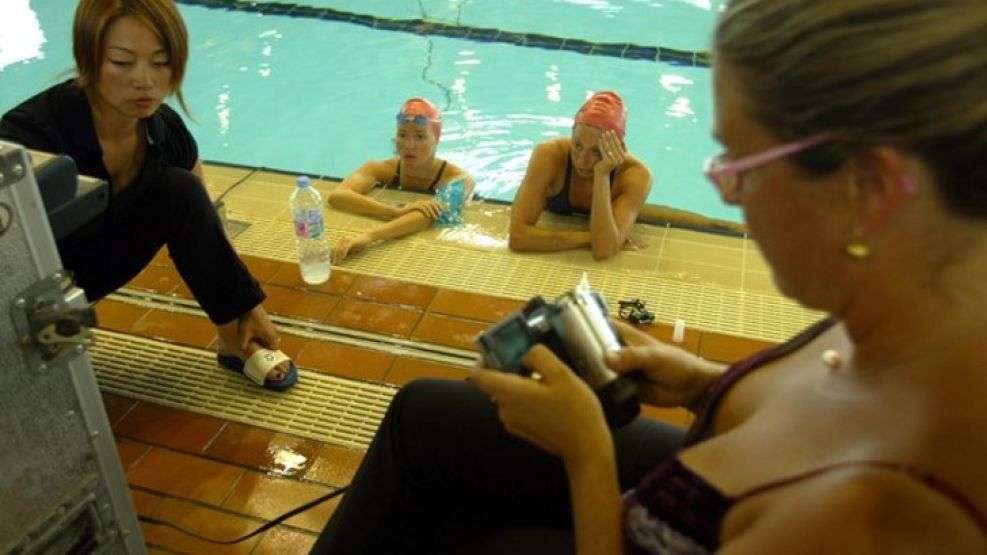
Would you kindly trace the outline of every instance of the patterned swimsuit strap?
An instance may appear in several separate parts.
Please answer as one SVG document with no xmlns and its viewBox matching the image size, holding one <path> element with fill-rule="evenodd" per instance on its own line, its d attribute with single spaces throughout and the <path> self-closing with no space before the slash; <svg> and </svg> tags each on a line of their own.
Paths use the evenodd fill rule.
<svg viewBox="0 0 987 555">
<path fill-rule="evenodd" d="M 788 477 L 769 482 L 755 487 L 732 498 L 735 503 L 765 492 L 805 480 L 833 471 L 845 468 L 862 466 L 887 470 L 900 473 L 927 486 L 948 498 L 964 512 L 974 520 L 982 531 L 987 532 L 987 516 L 954 486 L 932 474 L 920 468 L 907 464 L 885 461 L 865 460 L 863 461 L 847 461 L 830 464 Z"/>
</svg>

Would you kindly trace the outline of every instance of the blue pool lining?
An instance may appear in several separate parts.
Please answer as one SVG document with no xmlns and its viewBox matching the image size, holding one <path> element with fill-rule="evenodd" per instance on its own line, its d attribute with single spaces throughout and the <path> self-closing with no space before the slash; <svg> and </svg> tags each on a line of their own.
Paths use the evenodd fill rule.
<svg viewBox="0 0 987 555">
<path fill-rule="evenodd" d="M 595 56 L 606 56 L 632 60 L 658 61 L 683 66 L 710 67 L 710 56 L 708 51 L 693 51 L 654 46 L 643 46 L 630 43 L 603 43 L 531 33 L 516 33 L 497 29 L 448 24 L 420 19 L 394 19 L 297 4 L 230 0 L 175 0 L 180 4 L 230 11 L 251 12 L 272 15 L 352 23 L 379 30 L 403 32 L 426 36 L 437 36 L 481 42 L 510 44 L 516 46 L 565 51 Z"/>
</svg>

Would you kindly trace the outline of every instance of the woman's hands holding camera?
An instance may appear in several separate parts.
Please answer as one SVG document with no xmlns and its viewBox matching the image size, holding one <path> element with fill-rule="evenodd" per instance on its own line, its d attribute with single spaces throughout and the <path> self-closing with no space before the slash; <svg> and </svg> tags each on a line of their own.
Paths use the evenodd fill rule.
<svg viewBox="0 0 987 555">
<path fill-rule="evenodd" d="M 723 369 L 721 365 L 704 360 L 678 347 L 666 344 L 624 322 L 612 321 L 626 346 L 619 351 L 607 354 L 604 360 L 609 367 L 619 374 L 637 372 L 645 378 L 638 380 L 640 399 L 647 403 L 664 407 L 691 407 Z"/>
<path fill-rule="evenodd" d="M 470 380 L 480 389 L 491 396 L 498 407 L 498 415 L 508 432 L 532 443 L 546 451 L 559 456 L 565 461 L 583 460 L 600 449 L 611 449 L 612 441 L 599 400 L 591 388 L 547 347 L 539 344 L 532 347 L 522 359 L 523 366 L 537 374 L 537 380 L 496 370 L 474 369 Z"/>
</svg>

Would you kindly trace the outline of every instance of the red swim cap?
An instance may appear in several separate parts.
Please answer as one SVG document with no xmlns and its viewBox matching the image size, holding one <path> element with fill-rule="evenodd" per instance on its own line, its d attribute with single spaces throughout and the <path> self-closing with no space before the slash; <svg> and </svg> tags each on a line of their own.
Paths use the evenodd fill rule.
<svg viewBox="0 0 987 555">
<path fill-rule="evenodd" d="M 584 103 L 575 116 L 574 124 L 586 124 L 604 130 L 613 130 L 622 141 L 625 135 L 627 111 L 620 96 L 614 91 L 603 91 L 594 94 Z"/>
<path fill-rule="evenodd" d="M 408 122 L 421 123 L 426 123 L 419 120 L 422 118 L 427 121 L 437 141 L 441 133 L 441 114 L 436 106 L 424 98 L 415 97 L 407 100 L 402 106 L 397 116 L 397 120 L 399 124 Z"/>
</svg>

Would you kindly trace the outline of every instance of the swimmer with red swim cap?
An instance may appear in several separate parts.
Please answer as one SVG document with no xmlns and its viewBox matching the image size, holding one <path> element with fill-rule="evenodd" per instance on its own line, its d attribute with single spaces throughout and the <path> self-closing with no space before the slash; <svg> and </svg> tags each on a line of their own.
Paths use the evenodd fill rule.
<svg viewBox="0 0 987 555">
<path fill-rule="evenodd" d="M 513 202 L 509 244 L 515 251 L 555 251 L 578 248 L 589 248 L 596 260 L 609 258 L 628 245 L 630 232 L 646 200 L 651 187 L 652 175 L 646 165 L 628 152 L 624 140 L 626 128 L 627 111 L 621 98 L 616 92 L 602 91 L 591 95 L 577 111 L 570 137 L 552 139 L 541 143 L 533 150 L 526 174 Z M 555 213 L 566 214 L 580 213 L 589 215 L 589 230 L 575 230 L 550 229 L 536 224 L 545 210 Z"/>
<path fill-rule="evenodd" d="M 537 145 L 532 153 L 527 171 L 512 206 L 509 245 L 514 251 L 555 251 L 588 247 L 596 260 L 609 258 L 621 250 L 632 250 L 642 245 L 630 238 L 630 232 L 639 215 L 646 210 L 649 218 L 675 224 L 732 229 L 738 224 L 707 218 L 700 215 L 664 206 L 644 206 L 652 184 L 652 173 L 643 162 L 628 152 L 625 141 L 627 110 L 620 96 L 614 91 L 602 91 L 589 96 L 577 112 L 570 137 L 552 139 Z M 589 214 L 589 230 L 551 229 L 537 224 L 543 211 L 561 214 Z"/>
<path fill-rule="evenodd" d="M 357 235 L 345 237 L 335 244 L 333 250 L 333 263 L 338 263 L 347 257 L 375 242 L 405 236 L 427 228 L 441 216 L 444 207 L 431 196 L 399 206 L 383 202 L 366 195 L 378 183 L 405 190 L 418 191 L 433 195 L 446 184 L 462 177 L 466 183 L 466 199 L 471 194 L 474 184 L 472 177 L 459 167 L 435 156 L 442 127 L 442 116 L 437 107 L 425 98 L 410 98 L 402 105 L 396 116 L 396 131 L 395 142 L 397 156 L 389 159 L 368 161 L 346 178 L 329 194 L 329 203 L 336 208 L 381 219 L 387 222 Z"/>
</svg>

